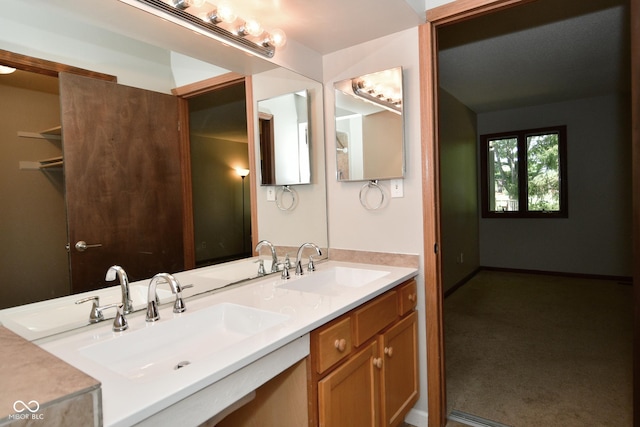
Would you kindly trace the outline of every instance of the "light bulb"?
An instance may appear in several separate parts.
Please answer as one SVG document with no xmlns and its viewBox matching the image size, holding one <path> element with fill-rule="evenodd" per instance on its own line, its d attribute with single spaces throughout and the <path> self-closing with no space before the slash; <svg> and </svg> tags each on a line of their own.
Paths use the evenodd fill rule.
<svg viewBox="0 0 640 427">
<path fill-rule="evenodd" d="M 241 168 L 238 167 L 234 169 L 238 175 L 244 178 L 245 177 L 248 175 L 249 175 L 250 171 L 249 169 Z"/>
<path fill-rule="evenodd" d="M 16 68 L 0 65 L 0 74 L 10 74 L 16 71 Z"/>
<path fill-rule="evenodd" d="M 233 10 L 229 5 L 225 4 L 222 4 L 218 6 L 218 15 L 220 19 L 224 22 L 229 23 L 233 23 L 237 18 L 237 16 Z"/>
<path fill-rule="evenodd" d="M 261 24 L 256 20 L 252 18 L 250 18 L 245 21 L 244 27 L 245 31 L 250 35 L 257 37 L 261 35 L 264 31 L 264 30 Z"/>
<path fill-rule="evenodd" d="M 286 43 L 286 35 L 283 30 L 279 29 L 275 29 L 271 31 L 270 30 L 270 34 L 269 39 L 272 45 L 276 47 L 283 47 Z"/>
</svg>

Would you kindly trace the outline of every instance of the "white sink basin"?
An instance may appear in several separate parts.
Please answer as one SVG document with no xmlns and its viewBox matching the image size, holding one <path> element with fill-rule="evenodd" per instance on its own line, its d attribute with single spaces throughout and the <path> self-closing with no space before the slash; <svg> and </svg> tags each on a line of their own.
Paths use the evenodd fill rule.
<svg viewBox="0 0 640 427">
<path fill-rule="evenodd" d="M 349 289 L 359 288 L 368 284 L 389 274 L 389 271 L 337 266 L 330 269 L 311 273 L 305 272 L 304 275 L 290 279 L 283 284 L 279 286 L 279 288 L 333 296 L 342 294 Z"/>
<path fill-rule="evenodd" d="M 80 355 L 87 358 L 116 373 L 131 380 L 157 379 L 161 375 L 173 372 L 177 369 L 189 369 L 189 365 L 207 359 L 211 360 L 213 355 L 220 352 L 228 352 L 233 347 L 263 331 L 287 320 L 290 316 L 230 303 L 222 303 L 191 313 L 187 312 L 180 317 L 147 324 L 145 328 L 126 332 L 112 339 L 79 349 Z"/>
</svg>

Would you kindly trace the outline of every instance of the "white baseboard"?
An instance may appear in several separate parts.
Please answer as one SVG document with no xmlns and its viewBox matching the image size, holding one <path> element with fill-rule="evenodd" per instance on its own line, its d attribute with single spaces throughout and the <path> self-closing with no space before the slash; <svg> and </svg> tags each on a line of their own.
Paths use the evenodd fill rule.
<svg viewBox="0 0 640 427">
<path fill-rule="evenodd" d="M 428 423 L 428 413 L 414 408 L 409 411 L 409 412 L 405 418 L 405 422 L 410 424 L 416 427 L 427 427 Z"/>
</svg>

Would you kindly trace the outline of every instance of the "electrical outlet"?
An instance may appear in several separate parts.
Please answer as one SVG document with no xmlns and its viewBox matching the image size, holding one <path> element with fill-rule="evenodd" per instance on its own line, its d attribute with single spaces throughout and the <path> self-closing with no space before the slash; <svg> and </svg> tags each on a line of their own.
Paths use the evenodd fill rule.
<svg viewBox="0 0 640 427">
<path fill-rule="evenodd" d="M 267 201 L 275 201 L 276 199 L 276 192 L 275 187 L 271 186 L 267 187 Z"/>
<path fill-rule="evenodd" d="M 393 179 L 390 181 L 391 185 L 391 197 L 394 198 L 399 198 L 403 197 L 403 179 Z"/>
</svg>

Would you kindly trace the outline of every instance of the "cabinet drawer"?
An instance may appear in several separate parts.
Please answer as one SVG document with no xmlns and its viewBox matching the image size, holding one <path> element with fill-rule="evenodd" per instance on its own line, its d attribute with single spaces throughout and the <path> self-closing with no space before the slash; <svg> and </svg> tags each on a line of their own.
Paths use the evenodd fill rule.
<svg viewBox="0 0 640 427">
<path fill-rule="evenodd" d="M 400 287 L 398 291 L 399 301 L 399 314 L 402 316 L 415 309 L 417 304 L 417 282 L 413 279 Z"/>
<path fill-rule="evenodd" d="M 359 346 L 390 324 L 398 317 L 398 305 L 396 291 L 391 291 L 377 298 L 373 301 L 354 311 L 353 315 L 354 325 L 354 331 L 353 340 L 355 346 Z"/>
<path fill-rule="evenodd" d="M 322 329 L 317 333 L 318 347 L 318 353 L 316 370 L 320 374 L 347 356 L 348 356 L 352 349 L 351 320 L 349 316 L 335 323 Z"/>
</svg>

